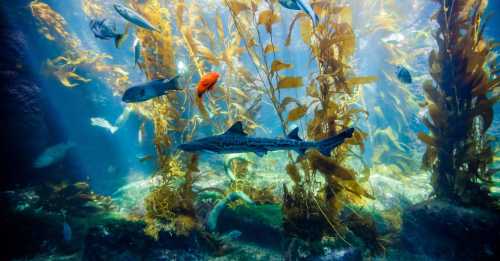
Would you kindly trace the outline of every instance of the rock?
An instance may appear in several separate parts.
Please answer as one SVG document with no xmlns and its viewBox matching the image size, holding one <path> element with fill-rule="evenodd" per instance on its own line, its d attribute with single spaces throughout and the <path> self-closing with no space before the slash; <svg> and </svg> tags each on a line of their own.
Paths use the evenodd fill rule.
<svg viewBox="0 0 500 261">
<path fill-rule="evenodd" d="M 228 208 L 224 210 L 218 220 L 218 224 L 217 226 L 220 231 L 227 232 L 233 230 L 238 230 L 242 233 L 241 238 L 242 240 L 251 241 L 262 246 L 280 249 L 283 243 L 284 235 L 283 236 L 282 225 L 283 219 L 280 205 L 273 204 L 267 204 L 265 205 L 240 205 L 234 208 Z"/>
<path fill-rule="evenodd" d="M 195 248 L 196 241 L 191 237 L 176 237 L 167 233 L 161 233 L 159 239 L 155 240 L 144 233 L 145 224 L 142 222 L 130 221 L 122 219 L 112 219 L 107 222 L 95 226 L 89 229 L 86 237 L 82 260 L 90 261 L 99 260 L 172 260 L 168 258 L 174 257 L 179 258 L 174 260 L 197 260 L 188 258 L 194 255 L 190 250 Z M 186 257 L 184 259 L 180 256 Z"/>
<path fill-rule="evenodd" d="M 455 205 L 447 202 L 435 200 L 430 200 L 415 205 L 405 210 L 403 214 L 403 221 L 401 233 L 401 240 L 402 246 L 412 252 L 446 260 L 492 260 L 500 256 L 500 213 L 497 211 L 474 208 L 467 208 Z"/>
</svg>

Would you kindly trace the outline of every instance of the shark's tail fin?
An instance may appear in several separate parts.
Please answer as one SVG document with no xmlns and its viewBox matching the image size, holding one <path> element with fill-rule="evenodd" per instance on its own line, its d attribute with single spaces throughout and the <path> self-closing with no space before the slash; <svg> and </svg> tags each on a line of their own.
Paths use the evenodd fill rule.
<svg viewBox="0 0 500 261">
<path fill-rule="evenodd" d="M 336 147 L 342 144 L 347 138 L 351 138 L 355 129 L 353 128 L 349 128 L 337 135 L 323 140 L 318 142 L 318 149 L 322 154 L 326 156 L 330 156 L 331 151 Z"/>
<path fill-rule="evenodd" d="M 123 34 L 118 34 L 115 38 L 115 47 L 118 48 L 119 48 L 128 37 L 130 25 L 131 24 L 127 24 L 125 28 L 125 30 Z"/>
</svg>

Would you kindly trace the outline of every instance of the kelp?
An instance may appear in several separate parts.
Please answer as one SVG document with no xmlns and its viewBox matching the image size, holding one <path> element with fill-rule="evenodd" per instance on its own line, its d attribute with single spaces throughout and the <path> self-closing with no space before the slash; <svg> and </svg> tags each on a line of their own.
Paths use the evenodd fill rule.
<svg viewBox="0 0 500 261">
<path fill-rule="evenodd" d="M 495 89 L 499 88 L 499 81 L 486 70 L 487 58 L 491 51 L 493 45 L 484 38 L 484 11 L 487 4 L 485 0 L 448 0 L 437 1 L 441 6 L 434 16 L 439 27 L 434 35 L 439 49 L 432 51 L 429 57 L 429 69 L 434 82 L 426 82 L 423 86 L 427 100 L 428 115 L 423 121 L 431 134 L 419 134 L 419 138 L 426 144 L 427 150 L 424 156 L 424 166 L 432 171 L 432 182 L 434 193 L 437 198 L 454 201 L 461 204 L 492 207 L 496 202 L 489 194 L 489 189 L 492 185 L 492 175 L 496 172 L 489 167 L 493 160 L 493 150 L 491 142 L 491 137 L 488 133 L 493 117 L 493 106 L 498 100 L 498 96 L 493 95 Z"/>
<path fill-rule="evenodd" d="M 309 106 L 313 118 L 307 123 L 307 133 L 310 140 L 320 140 L 336 135 L 344 129 L 353 125 L 365 111 L 355 106 L 356 101 L 359 97 L 360 86 L 375 81 L 375 77 L 359 77 L 354 75 L 349 65 L 350 60 L 354 52 L 356 39 L 351 25 L 351 9 L 346 6 L 340 6 L 334 1 L 319 1 L 312 4 L 320 19 L 320 23 L 314 30 L 309 19 L 301 13 L 297 14 L 289 29 L 288 43 L 294 26 L 299 22 L 301 36 L 304 43 L 310 49 L 312 57 L 318 65 L 317 75 L 309 82 L 306 92 L 312 102 L 306 107 L 297 102 L 297 107 L 291 110 L 289 114 L 289 120 L 300 120 L 308 111 Z M 291 191 L 284 187 L 283 207 L 285 232 L 292 237 L 297 237 L 310 242 L 319 241 L 324 236 L 332 236 L 349 245 L 346 236 L 348 229 L 340 220 L 340 214 L 347 203 L 363 203 L 366 198 L 373 198 L 356 180 L 357 173 L 345 165 L 352 151 L 349 146 L 355 145 L 364 148 L 363 141 L 365 134 L 357 129 L 352 139 L 347 141 L 328 156 L 321 155 L 318 151 L 311 150 L 303 157 L 287 166 L 287 172 L 295 184 Z M 296 164 L 300 165 L 304 176 L 300 176 Z M 315 173 L 320 173 L 324 182 L 320 181 Z M 296 101 L 288 99 L 287 104 Z"/>
</svg>

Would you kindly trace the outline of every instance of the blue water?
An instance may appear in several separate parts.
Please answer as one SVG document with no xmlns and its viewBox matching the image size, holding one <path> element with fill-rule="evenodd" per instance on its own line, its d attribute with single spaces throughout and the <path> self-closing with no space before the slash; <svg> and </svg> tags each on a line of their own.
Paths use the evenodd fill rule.
<svg viewBox="0 0 500 261">
<path fill-rule="evenodd" d="M 26 67 L 24 71 L 40 89 L 37 99 L 40 110 L 32 117 L 39 117 L 41 125 L 12 125 L 24 116 L 15 106 L 4 109 L 10 118 L 8 123 L 15 127 L 8 128 L 9 134 L 6 139 L 13 148 L 6 146 L 2 149 L 8 161 L 17 163 L 6 166 L 9 184 L 4 185 L 10 189 L 23 185 L 38 185 L 48 181 L 87 181 L 96 194 L 108 195 L 133 182 L 151 177 L 158 169 L 154 139 L 153 123 L 134 111 L 116 133 L 112 134 L 103 128 L 91 125 L 91 117 L 101 117 L 112 123 L 124 112 L 125 105 L 102 77 L 85 68 L 78 68 L 76 72 L 91 79 L 91 83 L 82 83 L 74 88 L 65 88 L 45 68 L 47 60 L 62 55 L 63 47 L 56 42 L 47 41 L 37 30 L 37 24 L 28 9 L 29 1 L 4 1 L 0 6 L 3 15 L 2 20 L 6 29 L 2 31 L 11 34 L 17 32 L 23 33 L 28 47 L 21 64 Z M 363 9 L 364 1 L 352 1 L 353 13 L 353 25 L 357 37 L 356 50 L 352 60 L 353 71 L 358 75 L 379 77 L 377 82 L 363 88 L 362 102 L 369 115 L 356 122 L 356 127 L 372 134 L 381 129 L 391 128 L 396 134 L 402 151 L 410 158 L 409 169 L 416 173 L 423 174 L 419 167 L 424 149 L 422 142 L 418 141 L 415 134 L 421 131 L 428 132 L 419 117 L 419 110 L 406 105 L 405 95 L 410 93 L 414 102 L 422 102 L 424 98 L 421 86 L 423 80 L 428 79 L 428 52 L 436 47 L 433 39 L 415 43 L 413 47 L 401 46 L 402 52 L 411 52 L 423 46 L 427 51 L 411 61 L 412 73 L 417 80 L 402 91 L 394 88 L 394 84 L 385 75 L 393 71 L 393 65 L 387 60 L 390 54 L 380 41 L 381 33 L 363 35 L 365 29 L 369 26 L 366 15 L 376 13 L 379 7 L 375 5 L 372 10 Z M 144 74 L 134 66 L 133 31 L 121 48 L 115 48 L 113 41 L 105 41 L 95 38 L 88 25 L 90 19 L 82 10 L 82 0 L 61 1 L 57 0 L 44 0 L 48 5 L 65 18 L 68 31 L 81 41 L 81 48 L 109 55 L 113 58 L 107 62 L 125 67 L 133 84 L 147 80 Z M 407 13 L 408 17 L 398 23 L 404 35 L 410 37 L 414 32 L 435 29 L 436 25 L 429 22 L 438 5 L 426 0 L 416 1 L 399 1 L 394 12 Z M 316 62 L 305 59 L 308 49 L 303 46 L 296 26 L 291 47 L 279 52 L 277 57 L 295 65 L 287 74 L 306 77 L 317 70 Z M 283 134 L 272 105 L 266 99 L 256 119 L 267 131 L 257 130 L 256 136 L 279 137 Z M 67 142 L 76 144 L 61 161 L 41 170 L 31 165 L 44 150 L 54 145 Z M 392 163 L 391 155 L 383 157 L 380 163 L 372 160 L 380 146 L 389 144 L 391 149 L 398 146 L 386 140 L 368 137 L 366 141 L 366 148 L 359 157 L 370 167 Z M 487 38 L 500 41 L 500 0 L 490 0 L 486 13 L 492 15 L 488 22 L 485 32 Z M 274 36 L 279 39 L 286 38 L 289 23 L 296 13 L 283 11 L 281 23 L 274 26 Z M 203 168 L 216 171 L 222 171 L 224 158 L 216 155 L 203 155 Z M 498 140 L 500 132 L 500 106 L 497 102 L 494 108 L 495 117 L 490 131 Z M 126 23 L 113 11 L 112 16 L 108 18 L 117 24 L 118 31 L 123 31 Z M 282 96 L 304 97 L 306 91 L 301 89 L 283 91 Z M 296 126 L 300 128 L 303 137 L 308 124 L 304 120 L 289 125 L 291 129 Z M 196 137 L 216 134 L 208 125 Z M 144 141 L 138 142 L 138 132 L 145 121 Z M 188 88 L 194 88 L 200 78 L 197 74 Z M 411 2 L 422 7 L 416 12 L 412 12 Z M 377 118 L 378 108 L 382 110 L 385 120 Z M 151 155 L 154 159 L 141 162 L 139 158 Z M 414 192 L 412 188 L 403 188 L 403 195 L 407 189 L 409 194 Z M 104 1 L 106 8 L 111 8 L 110 1 Z M 249 59 L 241 59 L 245 63 L 250 63 Z M 262 42 L 266 42 L 270 39 L 265 36 Z M 408 177 L 415 173 L 403 173 Z"/>
</svg>

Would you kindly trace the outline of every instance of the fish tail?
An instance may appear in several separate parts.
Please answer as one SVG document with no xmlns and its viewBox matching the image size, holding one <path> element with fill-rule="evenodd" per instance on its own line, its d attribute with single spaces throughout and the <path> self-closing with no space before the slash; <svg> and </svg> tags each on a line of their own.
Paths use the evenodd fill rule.
<svg viewBox="0 0 500 261">
<path fill-rule="evenodd" d="M 331 151 L 336 147 L 342 144 L 347 138 L 351 138 L 355 129 L 353 128 L 348 128 L 337 135 L 323 140 L 318 142 L 317 145 L 318 150 L 325 156 L 330 156 Z"/>
<path fill-rule="evenodd" d="M 119 48 L 128 37 L 129 33 L 130 24 L 128 24 L 125 26 L 125 30 L 123 34 L 118 34 L 115 38 L 115 47 L 118 48 Z"/>
</svg>

